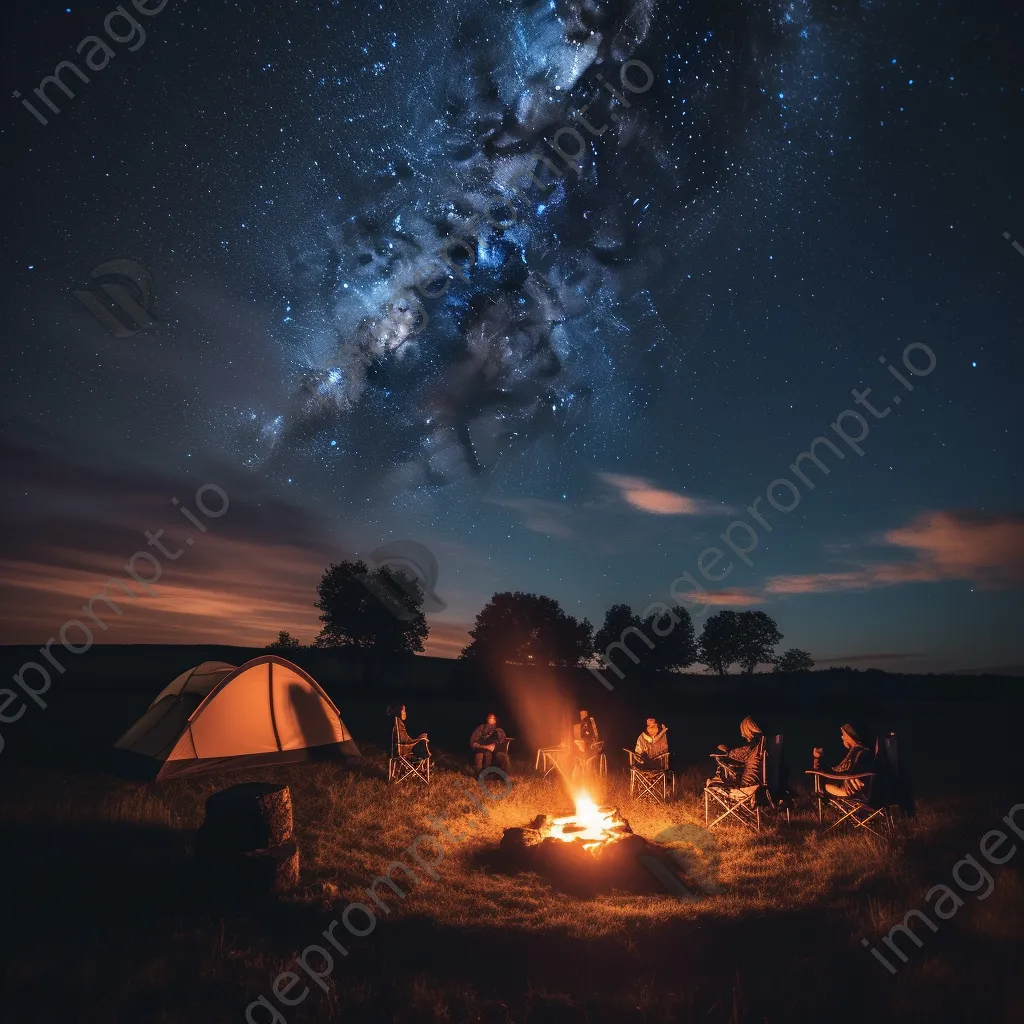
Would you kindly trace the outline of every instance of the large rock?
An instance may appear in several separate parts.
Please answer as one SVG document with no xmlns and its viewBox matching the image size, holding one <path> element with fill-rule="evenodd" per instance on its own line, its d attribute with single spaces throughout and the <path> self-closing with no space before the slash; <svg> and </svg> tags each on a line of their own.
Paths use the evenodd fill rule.
<svg viewBox="0 0 1024 1024">
<path fill-rule="evenodd" d="M 502 852 L 513 856 L 540 844 L 544 838 L 539 829 L 528 827 L 513 827 L 505 830 L 500 844 L 500 848 Z"/>
<path fill-rule="evenodd" d="M 553 878 L 560 883 L 585 884 L 593 879 L 596 874 L 596 863 L 592 854 L 585 849 L 582 841 L 568 842 L 550 837 L 545 839 L 531 852 L 534 869 Z"/>
</svg>

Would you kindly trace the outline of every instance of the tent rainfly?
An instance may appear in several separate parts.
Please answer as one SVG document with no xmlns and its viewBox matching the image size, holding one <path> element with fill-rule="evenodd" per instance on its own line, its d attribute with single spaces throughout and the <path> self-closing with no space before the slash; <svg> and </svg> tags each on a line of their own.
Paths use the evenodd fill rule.
<svg viewBox="0 0 1024 1024">
<path fill-rule="evenodd" d="M 133 762 L 158 779 L 298 761 L 325 759 L 337 754 L 359 756 L 359 751 L 334 704 L 314 679 L 301 668 L 275 655 L 264 655 L 237 667 L 221 662 L 208 661 L 182 673 L 164 688 L 137 722 L 114 744 L 123 761 Z"/>
</svg>

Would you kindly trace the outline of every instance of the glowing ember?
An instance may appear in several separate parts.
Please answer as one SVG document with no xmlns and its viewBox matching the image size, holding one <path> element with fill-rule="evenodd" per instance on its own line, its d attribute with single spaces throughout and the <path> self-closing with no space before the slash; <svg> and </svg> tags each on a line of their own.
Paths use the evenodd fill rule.
<svg viewBox="0 0 1024 1024">
<path fill-rule="evenodd" d="M 541 829 L 542 838 L 552 838 L 571 843 L 578 842 L 591 852 L 629 829 L 615 808 L 609 807 L 599 807 L 586 791 L 578 791 L 574 796 L 575 814 L 551 818 Z"/>
</svg>

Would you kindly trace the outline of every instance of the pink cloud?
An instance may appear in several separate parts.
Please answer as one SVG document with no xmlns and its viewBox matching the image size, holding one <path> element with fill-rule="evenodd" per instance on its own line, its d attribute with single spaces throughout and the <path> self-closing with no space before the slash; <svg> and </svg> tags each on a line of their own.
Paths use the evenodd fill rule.
<svg viewBox="0 0 1024 1024">
<path fill-rule="evenodd" d="M 694 599 L 713 606 L 752 606 L 764 603 L 764 597 L 752 591 L 734 588 L 721 590 L 707 590 L 705 595 Z"/>
<path fill-rule="evenodd" d="M 689 515 L 705 513 L 712 511 L 712 507 L 705 503 L 668 490 L 658 488 L 650 481 L 643 478 L 607 473 L 598 473 L 600 479 L 617 490 L 621 498 L 632 507 L 645 512 L 661 515 Z M 726 511 L 720 508 L 713 511 Z"/>
<path fill-rule="evenodd" d="M 779 576 L 769 580 L 765 590 L 769 593 L 794 594 L 866 589 L 914 582 L 967 581 L 983 588 L 1013 587 L 1024 583 L 1024 519 L 1011 516 L 984 516 L 975 512 L 933 511 L 922 514 L 905 526 L 888 531 L 884 536 L 884 544 L 909 552 L 912 557 L 905 561 L 888 561 L 866 565 L 850 571 Z"/>
</svg>

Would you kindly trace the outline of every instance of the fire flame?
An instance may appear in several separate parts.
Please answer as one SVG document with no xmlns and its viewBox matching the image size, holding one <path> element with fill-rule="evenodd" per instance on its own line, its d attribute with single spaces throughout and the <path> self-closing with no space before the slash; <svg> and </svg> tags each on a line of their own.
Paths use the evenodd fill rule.
<svg viewBox="0 0 1024 1024">
<path fill-rule="evenodd" d="M 614 836 L 613 829 L 617 823 L 614 810 L 610 808 L 600 808 L 585 790 L 579 790 L 574 795 L 575 813 L 567 816 L 554 817 L 546 835 L 568 842 L 582 841 L 585 849 L 591 850 L 610 840 Z"/>
</svg>

